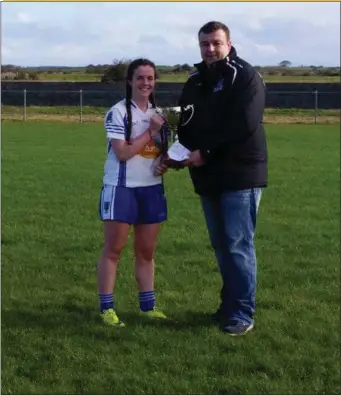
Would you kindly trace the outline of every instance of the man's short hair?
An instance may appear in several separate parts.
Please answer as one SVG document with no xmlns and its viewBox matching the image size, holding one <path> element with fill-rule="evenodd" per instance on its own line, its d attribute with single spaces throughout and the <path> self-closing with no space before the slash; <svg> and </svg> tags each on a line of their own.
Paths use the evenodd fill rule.
<svg viewBox="0 0 341 395">
<path fill-rule="evenodd" d="M 200 33 L 209 34 L 214 32 L 218 30 L 223 30 L 225 33 L 228 41 L 229 39 L 230 41 L 230 31 L 228 27 L 223 23 L 216 21 L 210 21 L 201 27 L 198 33 L 198 37 L 200 34 Z"/>
</svg>

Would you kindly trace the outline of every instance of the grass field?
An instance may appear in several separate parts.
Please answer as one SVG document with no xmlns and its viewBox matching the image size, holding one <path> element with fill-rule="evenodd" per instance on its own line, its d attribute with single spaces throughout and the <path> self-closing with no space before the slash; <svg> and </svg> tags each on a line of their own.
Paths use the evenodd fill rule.
<svg viewBox="0 0 341 395">
<path fill-rule="evenodd" d="M 312 75 L 308 76 L 292 75 L 269 75 L 265 74 L 264 77 L 265 82 L 298 83 L 325 83 L 340 82 L 340 76 L 326 76 Z M 39 81 L 50 81 L 57 82 L 62 81 L 73 82 L 100 82 L 102 75 L 100 74 L 78 73 L 65 74 L 55 73 L 43 73 L 39 74 Z M 187 80 L 189 73 L 168 73 L 166 74 L 161 74 L 158 80 L 164 82 L 184 82 Z"/>
<path fill-rule="evenodd" d="M 170 220 L 164 225 L 156 255 L 156 280 L 157 302 L 175 322 L 144 325 L 137 318 L 137 293 L 133 276 L 131 243 L 125 252 L 119 270 L 116 299 L 120 315 L 128 325 L 123 331 L 103 328 L 99 322 L 95 267 L 102 245 L 102 228 L 97 216 L 98 200 L 106 151 L 105 137 L 102 125 L 92 124 L 3 121 L 2 126 L 2 394 L 9 394 L 226 394 L 305 394 L 340 393 L 339 238 L 339 126 L 331 125 L 267 126 L 269 153 L 269 187 L 265 192 L 261 203 L 257 237 L 259 268 L 257 301 L 256 330 L 243 338 L 229 338 L 210 323 L 209 314 L 217 308 L 220 279 L 209 243 L 200 207 L 186 172 L 169 172 L 165 178 Z"/>
<path fill-rule="evenodd" d="M 74 121 L 80 122 L 80 106 L 27 106 L 26 113 L 27 120 L 33 120 Z M 264 119 L 266 123 L 300 123 L 304 124 L 309 123 L 315 123 L 315 113 L 314 109 L 300 109 L 290 108 L 286 109 L 280 108 L 266 108 Z M 103 122 L 103 118 L 108 109 L 104 107 L 84 106 L 82 108 L 82 121 L 87 122 Z M 328 111 L 323 109 L 316 112 L 316 122 L 326 124 L 340 124 L 340 110 L 329 109 Z M 19 106 L 2 106 L 1 111 L 2 119 L 9 120 L 22 120 L 24 116 L 24 108 Z"/>
</svg>

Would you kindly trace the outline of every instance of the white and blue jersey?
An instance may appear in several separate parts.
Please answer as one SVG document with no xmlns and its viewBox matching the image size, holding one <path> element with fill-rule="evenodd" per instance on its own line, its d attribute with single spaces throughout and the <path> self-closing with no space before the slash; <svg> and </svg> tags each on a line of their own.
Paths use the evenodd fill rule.
<svg viewBox="0 0 341 395">
<path fill-rule="evenodd" d="M 104 168 L 103 186 L 101 190 L 99 206 L 100 217 L 102 221 L 116 221 L 131 224 L 150 224 L 161 223 L 167 219 L 167 203 L 164 192 L 162 177 L 154 175 L 155 167 L 160 158 L 161 151 L 157 140 L 148 142 L 137 155 L 126 161 L 120 161 L 116 156 L 111 146 L 111 139 L 126 140 L 128 125 L 125 99 L 115 105 L 107 112 L 104 122 L 107 139 L 107 157 Z M 157 110 L 149 104 L 146 113 L 139 109 L 132 100 L 131 110 L 132 114 L 132 123 L 131 140 L 135 139 L 146 131 L 150 124 L 150 120 Z"/>
<path fill-rule="evenodd" d="M 125 99 L 112 107 L 107 113 L 104 121 L 107 139 L 108 143 L 107 148 L 107 157 L 104 168 L 104 175 L 103 184 L 108 185 L 135 187 L 149 186 L 162 183 L 162 177 L 154 175 L 155 162 L 159 159 L 160 154 L 160 150 L 153 140 L 147 143 L 139 153 L 127 161 L 119 161 L 111 147 L 111 139 L 125 140 L 128 126 Z M 150 103 L 146 112 L 142 112 L 132 100 L 131 110 L 132 114 L 132 123 L 131 140 L 135 139 L 146 131 L 150 123 L 150 119 L 157 112 Z"/>
</svg>

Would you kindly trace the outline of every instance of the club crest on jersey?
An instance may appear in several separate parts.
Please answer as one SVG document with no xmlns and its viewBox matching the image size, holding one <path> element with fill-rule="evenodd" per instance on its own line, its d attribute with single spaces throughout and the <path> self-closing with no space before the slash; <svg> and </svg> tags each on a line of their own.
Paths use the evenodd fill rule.
<svg viewBox="0 0 341 395">
<path fill-rule="evenodd" d="M 157 146 L 154 141 L 151 141 L 145 145 L 141 150 L 139 153 L 139 155 L 145 158 L 152 159 L 154 159 L 158 157 L 161 151 L 160 150 Z"/>
</svg>

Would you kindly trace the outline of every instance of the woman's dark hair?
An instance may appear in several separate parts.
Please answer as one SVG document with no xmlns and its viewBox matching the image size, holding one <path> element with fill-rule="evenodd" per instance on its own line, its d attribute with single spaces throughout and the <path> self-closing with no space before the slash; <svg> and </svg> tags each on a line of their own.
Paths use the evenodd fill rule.
<svg viewBox="0 0 341 395">
<path fill-rule="evenodd" d="M 138 58 L 130 63 L 127 69 L 126 82 L 126 101 L 127 119 L 127 123 L 126 140 L 129 144 L 132 130 L 132 114 L 131 110 L 132 90 L 131 82 L 133 78 L 133 75 L 136 69 L 141 66 L 149 66 L 154 69 L 155 80 L 157 77 L 157 72 L 155 64 L 151 61 L 147 59 L 143 58 Z M 160 131 L 161 139 L 161 151 L 167 150 L 168 144 L 168 132 L 165 127 L 162 127 Z M 149 100 L 153 108 L 156 108 L 155 100 L 152 92 L 149 97 Z"/>
</svg>

